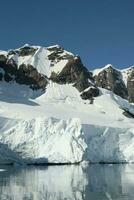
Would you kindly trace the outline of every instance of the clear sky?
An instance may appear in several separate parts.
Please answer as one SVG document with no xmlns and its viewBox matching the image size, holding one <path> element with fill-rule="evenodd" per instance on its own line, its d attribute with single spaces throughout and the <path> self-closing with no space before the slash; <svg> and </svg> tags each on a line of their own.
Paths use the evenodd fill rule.
<svg viewBox="0 0 134 200">
<path fill-rule="evenodd" d="M 134 64 L 134 0 L 0 0 L 0 49 L 5 50 L 22 46 L 26 43 L 31 44 L 46 46 L 55 44 L 59 44 L 68 50 L 80 55 L 85 65 L 90 69 L 102 66 L 106 64 L 111 63 L 115 66 L 120 68 L 129 66 Z"/>
</svg>

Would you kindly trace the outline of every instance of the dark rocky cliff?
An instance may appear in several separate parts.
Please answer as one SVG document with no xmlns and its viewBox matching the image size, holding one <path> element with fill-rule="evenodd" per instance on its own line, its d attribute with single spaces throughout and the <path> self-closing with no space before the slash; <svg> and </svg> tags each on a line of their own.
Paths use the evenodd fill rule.
<svg viewBox="0 0 134 200">
<path fill-rule="evenodd" d="M 120 72 L 112 67 L 113 66 L 109 66 L 109 67 L 103 70 L 96 76 L 94 76 L 96 86 L 104 88 L 112 91 L 116 94 L 122 97 L 123 98 L 127 99 L 128 95 L 128 92 L 126 87 L 122 79 L 122 75 L 121 72 Z"/>
<path fill-rule="evenodd" d="M 127 80 L 127 84 L 125 84 L 122 75 L 122 73 L 118 70 L 109 65 L 108 67 L 101 70 L 97 75 L 93 76 L 92 72 L 89 71 L 83 64 L 79 56 L 75 56 L 71 53 L 65 52 L 63 48 L 57 45 L 58 46 L 48 47 L 47 49 L 49 53 L 47 58 L 50 62 L 50 66 L 51 68 L 56 64 L 62 60 L 67 60 L 67 63 L 59 73 L 52 71 L 50 77 L 48 77 L 38 72 L 37 70 L 31 63 L 18 65 L 13 58 L 11 57 L 15 55 L 19 57 L 32 56 L 34 57 L 38 49 L 34 47 L 29 46 L 25 46 L 19 49 L 10 51 L 6 54 L 0 54 L 0 81 L 5 80 L 3 81 L 10 82 L 16 82 L 22 84 L 29 85 L 33 90 L 41 89 L 45 91 L 45 89 L 50 80 L 59 84 L 70 84 L 78 90 L 82 99 L 88 99 L 92 102 L 94 98 L 98 96 L 100 93 L 98 86 L 112 91 L 123 98 L 129 100 L 130 102 L 134 102 L 134 69 L 130 70 Z"/>
</svg>

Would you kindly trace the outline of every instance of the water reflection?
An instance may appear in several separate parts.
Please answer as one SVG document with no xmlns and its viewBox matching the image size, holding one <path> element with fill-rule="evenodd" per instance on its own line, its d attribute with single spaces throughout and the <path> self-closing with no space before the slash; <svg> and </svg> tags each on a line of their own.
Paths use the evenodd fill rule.
<svg viewBox="0 0 134 200">
<path fill-rule="evenodd" d="M 0 189 L 1 199 L 5 197 L 7 198 L 5 199 L 22 200 L 20 199 L 27 200 L 57 200 L 70 199 L 68 200 L 82 199 L 82 194 L 85 190 L 85 188 L 87 184 L 86 178 L 86 174 L 83 172 L 82 167 L 78 166 L 50 166 L 48 167 L 30 167 L 22 169 L 7 167 L 7 171 L 0 173 Z"/>
<path fill-rule="evenodd" d="M 134 165 L 91 165 L 86 167 L 78 165 L 73 166 L 55 166 L 43 167 L 45 166 L 37 167 L 33 167 L 21 168 L 13 167 L 9 166 L 3 167 L 6 171 L 0 170 L 0 200 L 134 200 Z"/>
</svg>

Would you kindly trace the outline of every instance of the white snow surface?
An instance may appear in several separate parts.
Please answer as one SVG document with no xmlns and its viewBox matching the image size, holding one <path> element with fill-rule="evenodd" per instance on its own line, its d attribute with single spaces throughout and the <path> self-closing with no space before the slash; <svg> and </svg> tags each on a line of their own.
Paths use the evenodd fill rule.
<svg viewBox="0 0 134 200">
<path fill-rule="evenodd" d="M 7 56 L 7 51 L 0 50 L 0 55 L 4 55 Z"/>
<path fill-rule="evenodd" d="M 52 118 L 43 118 L 37 117 L 36 119 L 26 120 L 14 120 L 1 118 L 0 120 L 1 130 L 0 141 L 4 146 L 0 150 L 0 157 L 2 161 L 5 159 L 10 162 L 14 161 L 21 164 L 24 163 L 66 163 L 73 163 L 80 162 L 82 159 L 83 153 L 85 149 L 86 145 L 83 140 L 80 136 L 82 135 L 81 129 L 81 125 L 78 119 L 72 119 L 64 121 L 65 120 L 59 120 Z M 4 152 L 3 150 L 4 147 Z"/>
<path fill-rule="evenodd" d="M 82 100 L 78 91 L 71 84 L 61 85 L 50 82 L 46 89 L 45 93 L 33 91 L 27 86 L 3 82 L 0 85 L 0 141 L 1 145 L 0 152 L 0 163 L 11 163 L 13 162 L 22 164 L 27 163 L 74 163 L 83 161 L 100 162 L 134 162 L 134 119 L 125 117 L 122 108 L 129 110 L 134 113 L 134 107 L 125 100 L 109 91 L 100 88 L 102 94 L 94 99 L 94 104 L 90 104 L 88 100 Z"/>
<path fill-rule="evenodd" d="M 57 74 L 62 71 L 62 70 L 68 62 L 68 60 L 62 60 L 60 61 L 54 65 L 51 69 L 51 71 L 57 73 Z"/>
</svg>

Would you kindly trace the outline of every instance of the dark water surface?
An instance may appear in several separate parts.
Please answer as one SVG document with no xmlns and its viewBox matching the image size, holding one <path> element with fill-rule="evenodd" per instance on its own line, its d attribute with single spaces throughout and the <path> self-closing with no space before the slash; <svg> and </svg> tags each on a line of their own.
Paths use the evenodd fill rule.
<svg viewBox="0 0 134 200">
<path fill-rule="evenodd" d="M 104 165 L 94 164 L 96 165 L 80 166 L 82 165 L 60 166 L 46 166 L 26 167 L 0 166 L 0 200 L 134 200 L 134 165 Z"/>
</svg>

